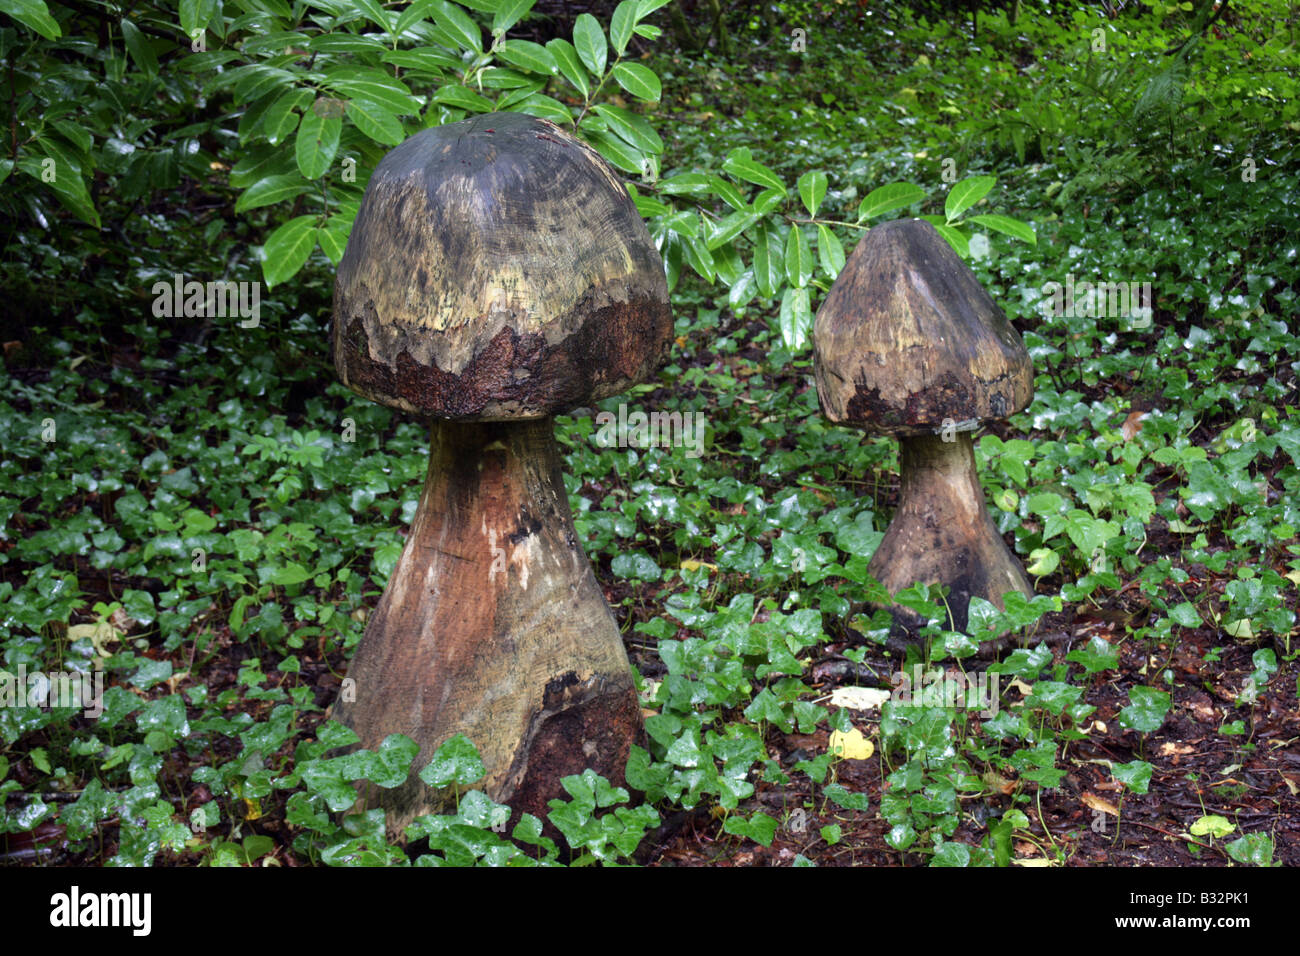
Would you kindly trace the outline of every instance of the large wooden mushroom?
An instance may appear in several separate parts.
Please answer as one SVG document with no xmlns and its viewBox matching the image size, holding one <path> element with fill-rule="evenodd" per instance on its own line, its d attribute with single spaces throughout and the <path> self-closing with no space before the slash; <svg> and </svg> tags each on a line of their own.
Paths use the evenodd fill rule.
<svg viewBox="0 0 1300 956">
<path fill-rule="evenodd" d="M 868 569 L 893 594 L 916 581 L 949 586 L 948 605 L 956 629 L 965 628 L 970 598 L 980 596 L 1002 609 L 1005 592 L 1034 593 L 1022 567 L 1001 538 L 989 514 L 975 467 L 972 433 L 980 422 L 1009 416 L 1027 406 L 1033 395 L 1033 366 L 1020 337 L 995 302 L 935 228 L 921 219 L 894 221 L 872 228 L 853 252 L 815 318 L 815 379 L 822 408 L 827 419 L 899 438 L 902 481 L 897 511 Z M 897 622 L 914 634 L 921 623 L 914 614 L 893 607 Z"/>
<path fill-rule="evenodd" d="M 623 183 L 595 151 L 547 121 L 519 114 L 491 114 L 420 132 L 388 153 L 371 178 L 336 277 L 333 357 L 341 381 L 367 398 L 432 420 L 429 469 L 408 539 L 349 668 L 356 700 L 339 699 L 332 714 L 372 749 L 394 732 L 412 737 L 421 747 L 406 784 L 392 790 L 370 789 L 362 798 L 389 811 L 389 831 L 398 834 L 416 815 L 444 810 L 447 796 L 425 786 L 415 774 L 447 738 L 462 732 L 478 747 L 487 771 L 485 789 L 492 798 L 546 819 L 546 800 L 559 794 L 558 778 L 590 767 L 614 781 L 621 781 L 630 746 L 644 730 L 621 636 L 574 531 L 551 416 L 623 391 L 652 375 L 671 336 L 672 322 L 662 261 Z"/>
</svg>

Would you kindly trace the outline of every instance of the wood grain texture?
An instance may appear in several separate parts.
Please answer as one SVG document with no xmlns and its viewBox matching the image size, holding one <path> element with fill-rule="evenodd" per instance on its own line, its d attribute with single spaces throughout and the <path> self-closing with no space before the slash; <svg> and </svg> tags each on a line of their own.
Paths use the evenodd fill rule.
<svg viewBox="0 0 1300 956">
<path fill-rule="evenodd" d="M 872 228 L 853 252 L 819 310 L 814 324 L 815 374 L 820 404 L 829 420 L 893 434 L 923 434 L 941 426 L 946 418 L 955 421 L 1001 419 L 1026 407 L 1033 395 L 1033 365 L 1016 330 L 956 253 L 928 221 L 912 219 L 890 222 Z"/>
<path fill-rule="evenodd" d="M 976 471 L 971 434 L 961 432 L 949 443 L 936 435 L 900 438 L 901 482 L 899 507 L 867 570 L 893 594 L 917 581 L 949 586 L 948 604 L 957 630 L 966 628 L 970 599 L 978 595 L 1004 610 L 1003 595 L 1012 590 L 1032 597 L 1033 589 L 1015 555 L 1009 550 L 991 519 Z M 923 624 L 912 612 L 897 607 L 891 608 L 897 621 L 913 633 Z"/>
<path fill-rule="evenodd" d="M 363 747 L 374 748 L 390 733 L 406 734 L 421 746 L 407 783 L 391 791 L 373 787 L 361 795 L 366 805 L 385 807 L 394 838 L 419 814 L 446 811 L 452 796 L 429 789 L 416 775 L 446 738 L 462 732 L 477 745 L 487 770 L 485 790 L 494 799 L 546 819 L 546 800 L 563 795 L 557 779 L 590 766 L 620 786 L 630 747 L 644 732 L 627 656 L 616 625 L 574 531 L 550 418 L 514 423 L 434 423 L 428 475 L 410 535 L 347 673 L 355 682 L 356 701 L 336 703 L 332 716 L 358 733 Z"/>
<path fill-rule="evenodd" d="M 670 339 L 672 324 L 662 260 L 623 183 L 595 151 L 547 120 L 501 112 L 425 130 L 393 149 L 379 164 L 368 186 L 336 277 L 333 352 L 339 378 L 363 396 L 404 410 L 452 420 L 500 420 L 549 416 L 623 391 L 653 373 Z"/>
</svg>

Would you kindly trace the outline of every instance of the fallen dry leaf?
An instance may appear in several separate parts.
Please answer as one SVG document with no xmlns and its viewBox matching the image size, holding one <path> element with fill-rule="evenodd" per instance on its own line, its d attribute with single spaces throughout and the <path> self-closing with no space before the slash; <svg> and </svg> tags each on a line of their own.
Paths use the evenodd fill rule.
<svg viewBox="0 0 1300 956">
<path fill-rule="evenodd" d="M 1108 814 L 1112 816 L 1119 817 L 1119 810 L 1111 803 L 1089 792 L 1084 792 L 1081 798 L 1084 805 L 1093 810 Z"/>
<path fill-rule="evenodd" d="M 1193 753 L 1195 749 L 1191 745 L 1182 744 L 1171 741 L 1167 741 L 1159 748 L 1159 755 L 1164 756 L 1185 755 Z"/>
<path fill-rule="evenodd" d="M 1120 429 L 1122 434 L 1126 441 L 1132 441 L 1138 434 L 1141 431 L 1143 419 L 1146 417 L 1147 413 L 1143 411 L 1133 411 L 1126 418 Z"/>
<path fill-rule="evenodd" d="M 986 771 L 982 776 L 982 781 L 989 787 L 1003 795 L 1010 795 L 1016 788 L 1018 782 L 1005 778 L 992 769 Z"/>
<path fill-rule="evenodd" d="M 878 689 L 853 686 L 838 688 L 831 693 L 831 702 L 834 706 L 857 710 L 869 710 L 878 708 L 886 701 L 890 699 L 890 692 Z"/>
</svg>

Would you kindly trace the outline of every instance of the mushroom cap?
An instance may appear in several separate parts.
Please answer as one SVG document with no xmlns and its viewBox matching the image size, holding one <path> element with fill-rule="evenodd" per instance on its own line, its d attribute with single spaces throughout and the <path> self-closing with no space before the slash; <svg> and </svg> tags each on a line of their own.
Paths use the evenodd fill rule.
<svg viewBox="0 0 1300 956">
<path fill-rule="evenodd" d="M 506 420 L 545 417 L 616 394 L 652 375 L 671 337 L 672 319 L 663 264 L 627 189 L 598 153 L 550 122 L 523 114 L 494 113 L 419 132 L 389 152 L 377 167 L 367 187 L 335 279 L 333 345 L 335 367 L 343 383 L 371 400 L 426 416 L 454 420 Z"/>
<path fill-rule="evenodd" d="M 893 435 L 913 435 L 933 432 L 948 420 L 955 423 L 1003 418 L 1028 406 L 1033 394 L 1033 365 L 1017 331 L 950 245 L 929 222 L 915 219 L 889 222 L 872 228 L 853 252 L 816 315 L 814 328 L 815 374 L 821 407 L 830 420 Z"/>
</svg>

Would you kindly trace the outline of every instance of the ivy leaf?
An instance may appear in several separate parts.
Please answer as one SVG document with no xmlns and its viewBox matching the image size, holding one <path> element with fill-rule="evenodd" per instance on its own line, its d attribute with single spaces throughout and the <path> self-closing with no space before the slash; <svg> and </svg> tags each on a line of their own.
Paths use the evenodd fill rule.
<svg viewBox="0 0 1300 956">
<path fill-rule="evenodd" d="M 386 789 L 393 789 L 406 782 L 412 762 L 418 753 L 419 747 L 410 737 L 400 734 L 390 734 L 383 740 L 374 756 L 370 780 L 377 785 Z"/>
<path fill-rule="evenodd" d="M 1153 769 L 1150 763 L 1140 760 L 1136 760 L 1125 764 L 1112 764 L 1112 773 L 1117 781 L 1127 786 L 1136 794 L 1147 794 Z"/>
<path fill-rule="evenodd" d="M 1189 829 L 1190 834 L 1194 836 L 1204 836 L 1208 835 L 1215 838 L 1221 838 L 1233 833 L 1236 829 L 1235 825 L 1224 817 L 1216 814 L 1207 814 L 1199 818 Z"/>
<path fill-rule="evenodd" d="M 1171 694 L 1144 686 L 1138 686 L 1131 689 L 1129 693 L 1131 704 L 1120 711 L 1119 720 L 1122 725 L 1144 733 L 1154 732 L 1162 725 L 1171 704 Z"/>
<path fill-rule="evenodd" d="M 480 780 L 486 773 L 477 750 L 469 739 L 462 734 L 456 734 L 438 748 L 429 764 L 419 772 L 420 779 L 430 786 L 440 788 L 454 784 L 466 787 Z"/>
</svg>

